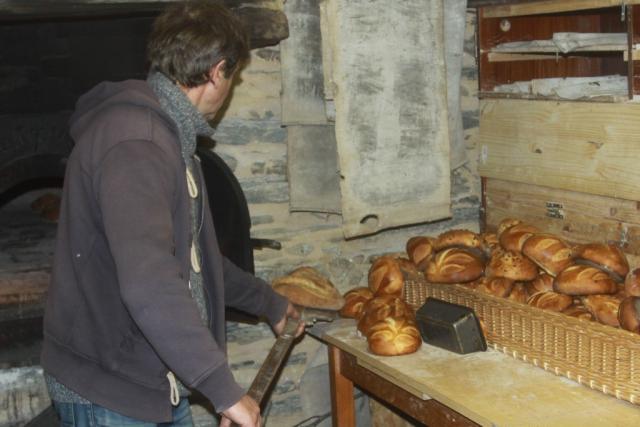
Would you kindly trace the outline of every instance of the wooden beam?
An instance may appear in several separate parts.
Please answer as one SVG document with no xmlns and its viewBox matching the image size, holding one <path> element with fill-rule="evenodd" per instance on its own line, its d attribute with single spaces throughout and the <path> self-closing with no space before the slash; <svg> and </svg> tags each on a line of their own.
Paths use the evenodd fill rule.
<svg viewBox="0 0 640 427">
<path fill-rule="evenodd" d="M 0 23 L 27 21 L 38 21 L 117 17 L 154 16 L 161 12 L 169 4 L 174 2 L 169 0 L 162 1 L 154 0 L 147 1 L 141 0 L 128 2 L 79 0 L 36 0 L 32 1 L 14 0 L 0 0 Z M 224 4 L 235 12 L 243 22 L 249 34 L 251 48 L 257 48 L 274 45 L 288 37 L 288 21 L 283 11 L 271 8 L 262 0 L 223 0 Z"/>
<path fill-rule="evenodd" d="M 635 4 L 640 4 L 640 0 L 537 0 L 539 1 L 515 2 L 502 2 L 498 5 L 488 6 L 483 7 L 484 18 L 493 18 L 528 15 L 565 12 L 571 11 L 593 9 Z"/>
</svg>

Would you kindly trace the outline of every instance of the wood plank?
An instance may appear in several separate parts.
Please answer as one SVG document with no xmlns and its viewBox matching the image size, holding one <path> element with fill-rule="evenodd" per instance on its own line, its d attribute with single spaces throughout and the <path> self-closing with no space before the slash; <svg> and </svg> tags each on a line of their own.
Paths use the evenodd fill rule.
<svg viewBox="0 0 640 427">
<path fill-rule="evenodd" d="M 437 401 L 432 399 L 421 399 L 394 384 L 394 379 L 384 379 L 360 364 L 356 357 L 344 351 L 340 351 L 341 368 L 344 375 L 353 380 L 354 383 L 367 392 L 425 424 L 443 427 L 469 427 L 479 425 Z"/>
<path fill-rule="evenodd" d="M 354 389 L 353 382 L 344 376 L 342 371 L 343 367 L 341 353 L 338 348 L 331 346 L 328 348 L 329 354 L 330 384 L 331 391 L 332 419 L 332 423 L 334 427 L 355 427 L 355 409 L 353 395 Z"/>
<path fill-rule="evenodd" d="M 481 101 L 480 135 L 481 151 L 479 171 L 482 176 L 631 200 L 640 200 L 640 169 L 636 166 L 640 154 L 640 104 L 628 103 L 588 103 L 510 100 L 485 100 Z"/>
<path fill-rule="evenodd" d="M 504 5 L 488 6 L 483 8 L 485 18 L 490 18 L 516 16 L 562 12 L 610 7 L 635 4 L 640 4 L 640 0 L 545 0 L 541 1 Z"/>
<path fill-rule="evenodd" d="M 536 226 L 547 232 L 555 234 L 572 243 L 605 242 L 617 244 L 627 253 L 632 268 L 639 266 L 640 252 L 640 217 L 638 213 L 640 206 L 639 202 L 594 195 L 514 182 L 488 178 L 485 184 L 485 206 L 486 226 L 489 231 L 494 231 L 501 220 L 508 217 L 517 218 Z"/>
<path fill-rule="evenodd" d="M 407 378 L 411 378 L 411 384 L 441 403 L 479 424 L 505 426 L 528 425 L 538 425 L 543 413 L 545 427 L 583 427 L 587 425 L 610 426 L 631 426 L 640 424 L 640 411 L 637 406 L 596 391 L 493 350 L 464 355 L 460 355 L 424 344 L 415 354 L 392 357 L 383 357 L 369 354 L 365 340 L 356 334 L 355 323 L 338 321 L 323 336 L 325 341 L 355 356 L 360 367 L 363 360 L 389 372 L 394 379 L 393 383 L 403 389 Z"/>
</svg>

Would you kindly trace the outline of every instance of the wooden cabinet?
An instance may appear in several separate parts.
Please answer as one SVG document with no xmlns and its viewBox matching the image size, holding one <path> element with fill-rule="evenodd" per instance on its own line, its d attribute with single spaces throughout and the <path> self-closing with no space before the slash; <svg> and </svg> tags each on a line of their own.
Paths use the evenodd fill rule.
<svg viewBox="0 0 640 427">
<path fill-rule="evenodd" d="M 595 99 L 603 101 L 624 101 L 640 93 L 640 51 L 635 48 L 640 42 L 640 0 L 557 0 L 495 5 L 478 8 L 478 54 L 481 97 L 537 98 L 554 99 Z M 553 89 L 555 83 L 564 85 L 561 90 Z"/>
</svg>

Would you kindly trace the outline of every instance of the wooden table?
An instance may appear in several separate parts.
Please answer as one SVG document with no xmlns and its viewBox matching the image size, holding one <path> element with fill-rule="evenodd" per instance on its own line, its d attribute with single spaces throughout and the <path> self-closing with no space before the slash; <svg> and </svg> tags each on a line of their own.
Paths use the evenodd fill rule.
<svg viewBox="0 0 640 427">
<path fill-rule="evenodd" d="M 424 344 L 418 352 L 411 355 L 388 357 L 375 356 L 368 352 L 366 340 L 358 336 L 354 321 L 346 319 L 337 321 L 333 324 L 313 327 L 310 333 L 328 344 L 331 382 L 333 425 L 337 427 L 355 427 L 353 392 L 354 385 L 425 424 L 432 426 L 543 426 L 547 427 L 640 426 L 640 407 L 604 394 L 493 350 L 465 355 L 460 355 Z"/>
</svg>

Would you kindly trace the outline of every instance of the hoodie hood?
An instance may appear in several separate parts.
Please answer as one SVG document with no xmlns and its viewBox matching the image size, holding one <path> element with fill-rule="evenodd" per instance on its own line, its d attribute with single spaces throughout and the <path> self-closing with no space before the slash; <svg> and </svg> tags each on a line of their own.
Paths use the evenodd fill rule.
<svg viewBox="0 0 640 427">
<path fill-rule="evenodd" d="M 128 80 L 119 82 L 102 82 L 80 97 L 76 103 L 76 108 L 70 119 L 70 134 L 75 141 L 87 128 L 92 122 L 92 118 L 108 108 L 118 105 L 124 105 L 137 106 L 147 108 L 153 111 L 166 122 L 169 126 L 177 131 L 175 124 L 171 118 L 165 113 L 161 107 L 158 99 L 150 87 L 145 81 L 137 80 Z"/>
</svg>

